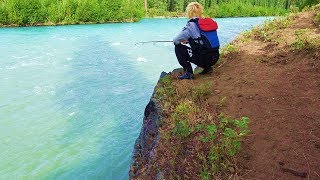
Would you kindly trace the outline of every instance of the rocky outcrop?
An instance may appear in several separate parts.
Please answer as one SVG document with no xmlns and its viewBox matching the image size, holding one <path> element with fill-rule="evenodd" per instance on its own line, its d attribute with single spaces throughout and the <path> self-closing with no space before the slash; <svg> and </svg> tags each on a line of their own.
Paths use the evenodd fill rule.
<svg viewBox="0 0 320 180">
<path fill-rule="evenodd" d="M 136 141 L 135 146 L 133 152 L 132 163 L 130 169 L 129 175 L 130 179 L 132 179 L 140 174 L 140 173 L 143 169 L 147 168 L 154 153 L 154 149 L 158 142 L 160 135 L 158 130 L 161 119 L 161 109 L 155 100 L 154 96 L 157 85 L 148 104 L 145 109 L 143 123 L 140 134 L 137 140 Z M 162 71 L 160 78 L 161 78 L 167 75 L 167 73 L 163 72 Z"/>
</svg>

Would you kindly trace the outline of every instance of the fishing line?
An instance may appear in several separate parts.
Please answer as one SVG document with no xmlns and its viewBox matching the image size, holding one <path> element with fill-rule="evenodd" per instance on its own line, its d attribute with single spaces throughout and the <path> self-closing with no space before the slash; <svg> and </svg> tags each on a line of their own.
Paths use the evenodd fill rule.
<svg viewBox="0 0 320 180">
<path fill-rule="evenodd" d="M 171 42 L 171 43 L 174 41 L 147 41 L 143 42 L 139 42 L 135 44 L 135 46 L 141 44 L 154 43 L 166 43 Z"/>
</svg>

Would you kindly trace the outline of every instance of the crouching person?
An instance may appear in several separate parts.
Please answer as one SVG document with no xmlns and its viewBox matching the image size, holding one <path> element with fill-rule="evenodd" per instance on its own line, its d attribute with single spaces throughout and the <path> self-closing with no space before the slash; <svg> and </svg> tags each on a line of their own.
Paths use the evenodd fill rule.
<svg viewBox="0 0 320 180">
<path fill-rule="evenodd" d="M 184 74 L 177 77 L 180 79 L 192 79 L 193 75 L 193 71 L 191 63 L 203 68 L 203 71 L 199 74 L 206 74 L 212 72 L 212 66 L 216 64 L 219 59 L 219 49 L 220 45 L 217 33 L 218 25 L 213 19 L 209 18 L 202 18 L 203 9 L 202 5 L 196 2 L 193 2 L 188 5 L 186 10 L 188 18 L 190 19 L 187 24 L 182 30 L 174 39 L 173 41 L 175 45 L 175 53 L 179 63 L 184 69 Z M 186 45 L 189 44 L 189 46 Z"/>
</svg>

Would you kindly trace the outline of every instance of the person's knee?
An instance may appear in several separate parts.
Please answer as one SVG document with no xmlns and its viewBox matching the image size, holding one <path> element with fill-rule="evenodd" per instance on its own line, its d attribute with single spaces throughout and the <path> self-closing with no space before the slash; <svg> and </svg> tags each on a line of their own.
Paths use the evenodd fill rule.
<svg viewBox="0 0 320 180">
<path fill-rule="evenodd" d="M 179 44 L 177 45 L 175 45 L 175 50 L 177 51 L 181 51 L 179 50 L 183 49 L 183 45 Z"/>
</svg>

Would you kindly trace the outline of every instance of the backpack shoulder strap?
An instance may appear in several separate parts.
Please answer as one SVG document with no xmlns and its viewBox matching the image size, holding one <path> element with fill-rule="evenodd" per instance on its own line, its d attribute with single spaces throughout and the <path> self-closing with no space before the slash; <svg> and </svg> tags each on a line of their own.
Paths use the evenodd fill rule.
<svg viewBox="0 0 320 180">
<path fill-rule="evenodd" d="M 191 22 L 198 23 L 199 18 L 194 18 L 196 19 L 192 18 L 187 22 Z"/>
</svg>

